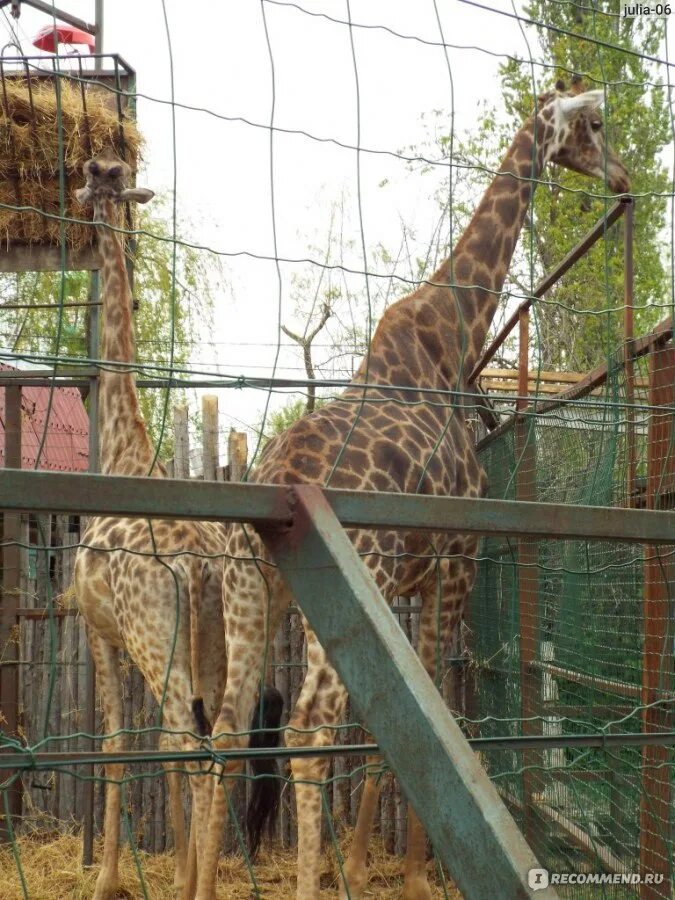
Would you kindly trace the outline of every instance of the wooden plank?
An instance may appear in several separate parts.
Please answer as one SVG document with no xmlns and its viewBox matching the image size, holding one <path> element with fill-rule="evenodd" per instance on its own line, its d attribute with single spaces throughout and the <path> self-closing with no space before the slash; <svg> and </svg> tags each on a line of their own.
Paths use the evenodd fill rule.
<svg viewBox="0 0 675 900">
<path fill-rule="evenodd" d="M 188 408 L 186 404 L 174 406 L 173 415 L 174 443 L 174 477 L 178 479 L 189 479 L 190 475 L 190 454 L 188 420 Z"/>
<path fill-rule="evenodd" d="M 31 620 L 39 620 L 48 619 L 52 614 L 55 618 L 70 617 L 78 616 L 78 610 L 75 608 L 64 608 L 58 607 L 51 610 L 47 607 L 29 608 L 20 607 L 16 609 L 16 617 Z"/>
<path fill-rule="evenodd" d="M 665 548 L 653 547 L 647 555 L 645 566 L 643 617 L 644 636 L 642 682 L 643 730 L 661 732 L 667 727 L 665 708 L 652 705 L 672 687 L 672 637 L 669 626 L 672 616 L 672 586 L 675 582 L 675 567 Z M 670 811 L 671 799 L 671 756 L 666 747 L 643 747 L 642 758 L 642 787 L 640 809 L 640 873 L 662 873 L 665 883 L 661 885 L 642 884 L 640 890 L 641 900 L 653 900 L 658 897 L 670 897 L 671 819 Z M 660 509 L 662 494 L 672 489 L 675 478 L 675 415 L 672 411 L 675 401 L 675 347 L 662 347 L 654 350 L 649 361 L 650 390 L 649 401 L 652 410 L 649 420 L 647 446 L 647 509 Z M 659 414 L 657 408 L 670 406 L 671 410 Z M 664 551 L 664 558 L 660 557 L 659 550 Z"/>
<path fill-rule="evenodd" d="M 590 372 L 579 382 L 550 400 L 545 401 L 538 405 L 538 414 L 542 416 L 557 409 L 566 404 L 584 397 L 590 394 L 597 388 L 604 383 L 607 377 L 607 363 L 603 363 Z M 669 341 L 673 333 L 673 323 L 671 318 L 666 318 L 653 331 L 639 339 L 634 340 L 632 346 L 632 358 L 636 360 Z M 513 427 L 516 420 L 516 416 L 512 416 L 478 442 L 477 447 L 479 451 L 508 431 Z"/>
<path fill-rule="evenodd" d="M 591 687 L 595 690 L 616 694 L 623 697 L 632 698 L 640 698 L 641 690 L 639 685 L 621 681 L 588 674 L 554 664 L 535 660 L 532 666 L 555 677 L 586 686 Z M 668 692 L 661 695 L 663 700 L 675 696 Z"/>
<path fill-rule="evenodd" d="M 612 873 L 621 874 L 626 872 L 626 865 L 607 847 L 598 841 L 597 836 L 591 836 L 575 822 L 565 817 L 557 810 L 544 803 L 537 802 L 535 812 L 538 817 L 543 817 L 556 827 L 566 841 L 584 853 L 591 863 L 599 863 L 604 870 Z M 523 805 L 520 799 L 510 794 L 504 793 L 504 798 L 507 804 L 519 812 L 523 812 Z"/>
<path fill-rule="evenodd" d="M 236 431 L 231 428 L 228 438 L 228 480 L 234 482 L 242 481 L 247 469 L 248 463 L 248 452 L 247 437 L 246 433 Z"/>
<path fill-rule="evenodd" d="M 202 400 L 202 443 L 203 477 L 204 481 L 216 481 L 216 469 L 219 465 L 218 418 L 218 395 L 203 395 Z"/>
<path fill-rule="evenodd" d="M 510 815 L 398 624 L 318 486 L 300 485 L 291 488 L 296 499 L 294 523 L 286 532 L 260 531 L 264 540 L 347 689 L 357 713 L 376 740 L 420 818 L 438 854 L 466 899 L 491 897 L 528 898 L 527 872 L 538 864 Z M 542 898 L 557 896 L 551 888 L 540 892 Z M 424 748 L 422 765 L 418 748 Z"/>
<path fill-rule="evenodd" d="M 481 380 L 481 388 L 489 393 L 497 392 L 515 394 L 517 393 L 517 382 L 515 378 L 509 381 L 503 380 Z M 528 380 L 528 394 L 542 395 L 543 394 L 555 396 L 560 394 L 560 389 L 562 382 L 557 384 L 543 382 L 538 384 L 536 380 Z M 638 387 L 647 388 L 647 383 L 646 379 L 634 379 L 634 385 Z M 600 393 L 600 388 L 594 388 L 589 395 L 596 395 Z"/>
<path fill-rule="evenodd" d="M 585 376 L 581 373 L 571 372 L 561 372 L 528 370 L 528 381 L 534 381 L 551 382 L 557 384 L 569 383 L 574 384 L 581 380 Z M 481 384 L 483 379 L 499 379 L 518 380 L 520 369 L 486 368 L 481 373 Z"/>
</svg>

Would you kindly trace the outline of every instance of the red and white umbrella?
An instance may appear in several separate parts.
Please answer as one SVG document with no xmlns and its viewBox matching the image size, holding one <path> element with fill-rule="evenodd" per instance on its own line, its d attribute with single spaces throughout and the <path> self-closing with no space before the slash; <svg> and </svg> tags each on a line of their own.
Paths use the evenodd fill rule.
<svg viewBox="0 0 675 900">
<path fill-rule="evenodd" d="M 33 45 L 38 48 L 53 53 L 57 52 L 58 45 L 62 44 L 75 45 L 87 45 L 90 53 L 94 52 L 95 42 L 93 35 L 75 27 L 67 25 L 61 25 L 55 26 L 51 24 L 40 29 L 33 41 Z"/>
</svg>

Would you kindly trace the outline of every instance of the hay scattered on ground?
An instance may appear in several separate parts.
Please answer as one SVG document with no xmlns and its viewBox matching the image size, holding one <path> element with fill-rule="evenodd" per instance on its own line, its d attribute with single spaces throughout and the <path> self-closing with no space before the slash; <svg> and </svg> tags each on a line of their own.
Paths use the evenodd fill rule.
<svg viewBox="0 0 675 900">
<path fill-rule="evenodd" d="M 0 90 L 0 204 L 12 206 L 31 206 L 54 216 L 60 216 L 61 202 L 59 167 L 60 149 L 63 153 L 65 182 L 65 215 L 74 218 L 83 218 L 83 211 L 74 198 L 74 190 L 83 184 L 82 167 L 86 160 L 110 146 L 135 169 L 139 159 L 142 139 L 134 123 L 127 119 L 120 123 L 116 95 L 100 86 L 86 86 L 83 100 L 81 85 L 61 79 L 57 105 L 56 79 L 31 79 L 30 90 L 26 78 L 14 78 L 6 76 Z M 0 206 L 0 240 L 7 244 L 59 243 L 61 230 L 59 219 L 30 212 L 20 212 Z M 65 239 L 70 248 L 80 249 L 93 241 L 93 229 L 88 225 L 66 224 Z M 62 127 L 59 133 L 59 105 Z"/>
<path fill-rule="evenodd" d="M 99 841 L 96 847 L 94 868 L 83 870 L 80 863 L 82 848 L 81 836 L 73 834 L 19 837 L 17 847 L 31 900 L 87 900 L 92 896 L 102 847 Z M 293 850 L 262 849 L 255 866 L 255 874 L 261 896 L 266 900 L 295 900 L 295 858 Z M 401 897 L 403 860 L 386 852 L 380 840 L 376 838 L 372 843 L 369 886 L 366 895 L 381 900 L 397 900 Z M 173 857 L 170 853 L 158 854 L 139 853 L 139 857 L 149 897 L 153 900 L 173 900 Z M 249 900 L 253 895 L 247 869 L 241 857 L 232 855 L 220 857 L 217 900 Z M 23 895 L 11 847 L 6 844 L 0 848 L 0 896 L 5 900 L 22 900 Z M 120 898 L 142 898 L 137 870 L 130 849 L 124 846 L 120 858 Z M 322 897 L 337 897 L 337 880 L 338 870 L 334 855 L 326 852 L 322 881 Z M 434 900 L 445 896 L 436 876 L 434 863 L 430 862 L 428 866 Z M 458 900 L 461 896 L 449 882 L 446 893 L 451 900 Z M 343 853 L 348 845 L 347 840 L 343 845 Z"/>
</svg>

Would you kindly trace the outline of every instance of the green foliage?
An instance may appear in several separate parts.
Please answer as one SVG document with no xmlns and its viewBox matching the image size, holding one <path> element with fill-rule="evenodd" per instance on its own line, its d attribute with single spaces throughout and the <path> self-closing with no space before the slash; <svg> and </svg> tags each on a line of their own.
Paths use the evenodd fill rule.
<svg viewBox="0 0 675 900">
<path fill-rule="evenodd" d="M 174 280 L 173 251 L 168 213 L 162 201 L 154 200 L 151 210 L 142 209 L 139 214 L 139 229 L 163 239 L 139 235 L 134 267 L 134 298 L 138 306 L 134 318 L 138 361 L 149 365 L 182 367 L 189 363 L 192 347 L 211 330 L 215 292 L 222 274 L 219 263 L 189 248 L 177 245 L 175 276 L 175 303 L 173 287 Z M 15 352 L 29 356 L 54 355 L 87 359 L 87 311 L 83 306 L 64 310 L 59 328 L 58 310 L 39 308 L 9 312 L 3 317 L 2 342 Z M 58 304 L 61 291 L 61 275 L 57 273 L 29 273 L 0 277 L 0 296 L 5 302 L 34 304 Z M 139 389 L 139 397 L 142 411 L 153 441 L 158 442 L 161 436 L 165 402 L 165 390 Z M 66 272 L 63 277 L 63 304 L 80 303 L 88 300 L 90 280 L 86 272 Z M 169 457 L 172 453 L 170 428 L 163 433 L 162 456 Z M 183 393 L 172 388 L 171 404 L 181 402 Z"/>
<path fill-rule="evenodd" d="M 445 125 L 448 116 L 437 111 L 426 117 L 431 147 L 412 148 L 415 155 L 453 157 L 452 215 L 450 220 L 447 183 L 437 193 L 440 210 L 452 224 L 452 234 L 436 228 L 426 257 L 418 260 L 421 277 L 427 277 L 463 231 L 516 131 L 532 112 L 535 95 L 552 87 L 558 77 L 570 84 L 572 74 L 582 74 L 589 88 L 606 88 L 605 126 L 607 137 L 629 171 L 636 200 L 634 242 L 635 280 L 635 334 L 645 333 L 668 314 L 667 306 L 671 301 L 670 258 L 665 231 L 666 197 L 660 195 L 670 191 L 670 180 L 661 156 L 674 134 L 665 91 L 648 83 L 662 81 L 656 66 L 623 50 L 658 55 L 664 24 L 655 18 L 623 19 L 615 3 L 601 2 L 588 6 L 532 0 L 524 9 L 524 15 L 557 28 L 527 29 L 533 60 L 547 64 L 532 66 L 530 59 L 510 59 L 500 67 L 502 98 L 496 105 L 485 102 L 468 136 L 454 135 L 452 141 Z M 620 345 L 622 339 L 623 273 L 623 222 L 619 222 L 534 308 L 533 363 L 545 369 L 584 371 L 598 364 Z M 534 196 L 533 214 L 524 227 L 505 287 L 517 302 L 579 241 L 613 201 L 602 197 L 606 192 L 601 181 L 549 165 Z M 563 32 L 585 35 L 593 40 L 581 40 Z M 623 49 L 599 46 L 595 40 Z"/>
<path fill-rule="evenodd" d="M 265 425 L 266 439 L 265 443 L 273 437 L 283 433 L 293 424 L 306 414 L 306 402 L 304 398 L 299 398 L 290 401 L 285 405 L 279 409 L 269 413 Z M 321 400 L 317 400 L 317 407 L 324 405 Z"/>
<path fill-rule="evenodd" d="M 641 334 L 654 326 L 666 313 L 657 307 L 669 296 L 669 283 L 666 275 L 664 234 L 666 197 L 655 196 L 669 191 L 669 179 L 659 155 L 672 138 L 671 117 L 663 90 L 649 87 L 645 82 L 659 80 L 652 66 L 624 49 L 657 55 L 663 32 L 663 22 L 650 17 L 620 18 L 616 4 L 602 1 L 587 9 L 571 4 L 532 0 L 524 10 L 527 17 L 553 25 L 562 31 L 537 28 L 538 57 L 553 65 L 550 83 L 537 83 L 537 93 L 560 77 L 570 81 L 570 73 L 583 74 L 589 88 L 606 88 L 605 122 L 606 136 L 628 169 L 636 202 L 634 231 L 636 332 Z M 601 313 L 623 305 L 623 223 L 580 260 L 547 298 L 547 303 L 537 305 L 539 360 L 544 368 L 585 370 L 598 363 L 598 354 L 606 356 L 621 343 L 622 311 Z M 603 184 L 559 167 L 548 167 L 549 185 L 540 185 L 535 193 L 533 228 L 524 230 L 523 252 L 511 277 L 522 294 L 542 273 L 551 269 L 601 215 L 611 200 L 591 198 L 589 193 L 604 194 Z M 533 107 L 534 95 L 530 62 L 510 60 L 500 67 L 507 123 L 495 130 L 502 148 Z M 612 49 L 561 32 L 574 32 L 623 49 Z M 530 254 L 534 279 L 530 278 Z"/>
</svg>

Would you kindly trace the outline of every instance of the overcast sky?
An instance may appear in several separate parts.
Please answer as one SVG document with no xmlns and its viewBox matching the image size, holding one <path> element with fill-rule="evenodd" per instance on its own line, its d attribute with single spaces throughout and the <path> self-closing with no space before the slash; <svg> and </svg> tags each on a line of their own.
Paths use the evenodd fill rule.
<svg viewBox="0 0 675 900">
<path fill-rule="evenodd" d="M 344 263 L 363 270 L 355 149 L 339 147 L 331 140 L 371 150 L 393 151 L 422 142 L 426 134 L 423 113 L 444 109 L 443 127 L 449 128 L 452 109 L 456 133 L 470 132 L 482 100 L 498 101 L 497 66 L 507 53 L 528 57 L 528 47 L 516 20 L 453 0 L 300 0 L 304 10 L 285 2 L 166 0 L 168 35 L 161 0 L 107 0 L 103 50 L 120 53 L 138 72 L 138 121 L 147 141 L 145 183 L 156 191 L 172 190 L 174 166 L 169 36 L 173 53 L 175 101 L 209 112 L 176 109 L 175 176 L 179 210 L 190 222 L 190 240 L 229 254 L 254 254 L 264 257 L 305 258 L 327 233 L 331 207 L 343 194 L 347 199 L 348 236 L 355 243 Z M 275 357 L 279 322 L 278 301 L 281 276 L 282 322 L 294 327 L 291 276 L 304 268 L 263 259 L 232 255 L 226 258 L 226 277 L 232 289 L 220 295 L 213 345 L 196 348 L 193 360 L 230 373 L 269 374 Z M 358 157 L 361 169 L 361 212 L 367 252 L 380 242 L 392 249 L 399 245 L 402 220 L 427 237 L 439 213 L 431 195 L 443 172 L 421 178 L 392 156 L 363 152 Z M 220 397 L 222 423 L 256 422 L 265 399 L 259 391 L 223 391 Z M 18 24 L 24 50 L 46 17 L 26 7 Z M 292 348 L 283 348 L 277 374 L 300 376 L 301 360 Z M 62 0 L 63 8 L 85 19 L 93 20 L 94 0 Z M 307 132 L 321 140 L 275 132 L 271 167 L 269 128 L 273 102 L 276 127 Z M 487 0 L 496 9 L 513 12 L 511 0 Z M 275 252 L 270 171 L 274 175 Z M 218 117 L 243 118 L 254 125 Z M 438 46 L 442 33 L 449 49 Z M 355 28 L 344 24 L 350 16 Z"/>
</svg>

